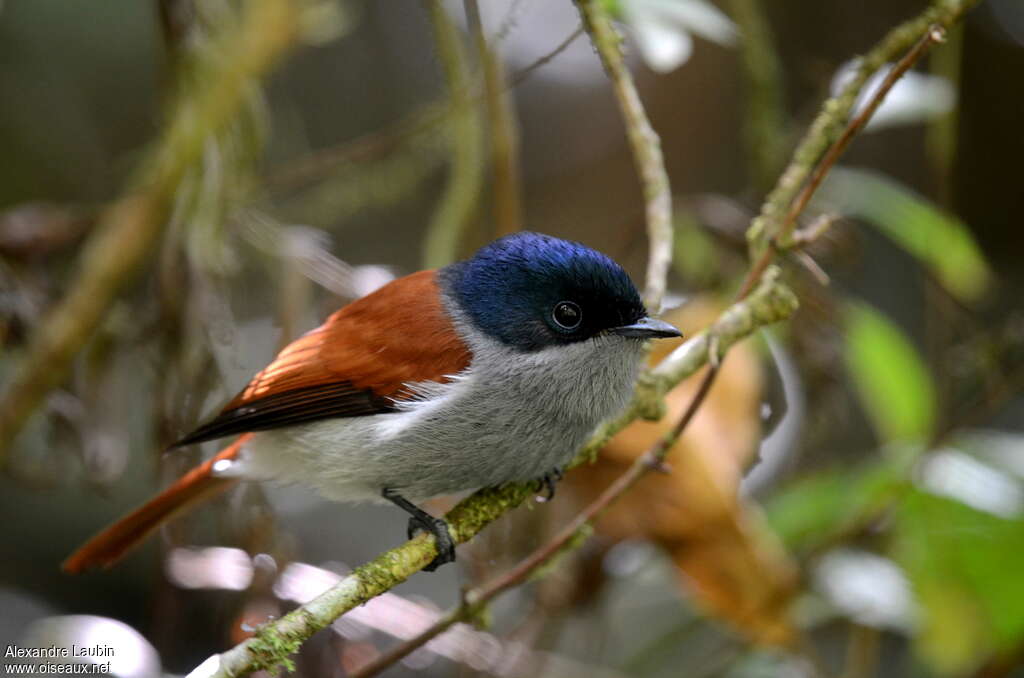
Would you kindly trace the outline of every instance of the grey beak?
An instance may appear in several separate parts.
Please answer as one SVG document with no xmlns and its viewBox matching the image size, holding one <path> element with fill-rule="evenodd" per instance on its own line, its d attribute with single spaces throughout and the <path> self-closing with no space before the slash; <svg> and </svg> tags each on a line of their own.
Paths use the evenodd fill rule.
<svg viewBox="0 0 1024 678">
<path fill-rule="evenodd" d="M 660 338 L 679 337 L 683 334 L 674 326 L 661 320 L 645 317 L 633 324 L 609 329 L 610 333 L 626 337 L 641 338 Z"/>
</svg>

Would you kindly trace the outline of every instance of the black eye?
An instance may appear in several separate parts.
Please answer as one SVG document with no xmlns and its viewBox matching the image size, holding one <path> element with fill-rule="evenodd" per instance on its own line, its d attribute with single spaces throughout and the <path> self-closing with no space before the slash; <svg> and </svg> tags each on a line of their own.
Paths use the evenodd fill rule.
<svg viewBox="0 0 1024 678">
<path fill-rule="evenodd" d="M 552 317 L 555 323 L 561 328 L 565 330 L 574 330 L 579 327 L 582 321 L 582 312 L 580 308 L 576 303 L 569 301 L 561 301 L 555 305 L 552 311 Z"/>
</svg>

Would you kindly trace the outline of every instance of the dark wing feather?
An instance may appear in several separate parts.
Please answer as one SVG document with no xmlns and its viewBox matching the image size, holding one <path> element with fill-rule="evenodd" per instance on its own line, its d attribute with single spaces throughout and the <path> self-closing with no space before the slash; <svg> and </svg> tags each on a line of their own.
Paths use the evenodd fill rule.
<svg viewBox="0 0 1024 678">
<path fill-rule="evenodd" d="M 267 430 L 304 423 L 326 418 L 362 416 L 395 411 L 393 401 L 375 395 L 371 390 L 354 388 L 350 383 L 341 382 L 333 384 L 313 385 L 271 395 L 250 401 L 246 404 L 223 412 L 174 444 L 179 446 L 199 443 L 239 433 Z"/>
<path fill-rule="evenodd" d="M 444 382 L 467 367 L 471 357 L 444 308 L 434 271 L 425 271 L 393 281 L 376 292 L 350 304 L 333 314 L 323 325 L 292 342 L 229 403 L 218 416 L 180 440 L 176 445 L 192 444 L 237 433 L 273 429 L 327 418 L 363 416 L 394 411 L 394 402 L 411 396 L 405 384 L 428 381 Z"/>
</svg>

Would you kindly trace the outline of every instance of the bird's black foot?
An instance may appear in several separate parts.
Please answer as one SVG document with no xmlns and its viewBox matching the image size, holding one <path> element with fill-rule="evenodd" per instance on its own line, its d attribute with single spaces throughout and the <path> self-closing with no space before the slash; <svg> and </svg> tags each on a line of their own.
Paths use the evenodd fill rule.
<svg viewBox="0 0 1024 678">
<path fill-rule="evenodd" d="M 393 490 L 386 488 L 381 492 L 383 497 L 411 515 L 407 530 L 407 535 L 411 540 L 419 531 L 424 531 L 434 534 L 437 552 L 435 559 L 422 569 L 432 572 L 442 565 L 456 560 L 455 543 L 444 520 L 433 516 L 406 499 Z"/>
<path fill-rule="evenodd" d="M 442 519 L 427 515 L 426 520 L 416 516 L 410 518 L 407 531 L 409 538 L 414 537 L 418 532 L 423 531 L 429 532 L 434 535 L 438 554 L 423 570 L 432 572 L 442 565 L 456 560 L 455 545 L 448 528 L 447 523 Z"/>
<path fill-rule="evenodd" d="M 546 502 L 552 500 L 555 495 L 556 483 L 564 477 L 564 473 L 561 467 L 555 467 L 536 480 L 536 491 L 540 492 L 543 488 L 547 490 L 546 496 L 537 499 Z"/>
</svg>

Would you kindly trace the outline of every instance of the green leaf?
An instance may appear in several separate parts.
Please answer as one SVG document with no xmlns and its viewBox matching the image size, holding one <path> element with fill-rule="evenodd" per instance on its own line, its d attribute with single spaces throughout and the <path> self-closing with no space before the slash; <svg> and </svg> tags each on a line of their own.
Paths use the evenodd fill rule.
<svg viewBox="0 0 1024 678">
<path fill-rule="evenodd" d="M 896 516 L 893 555 L 910 577 L 923 611 L 921 628 L 915 640 L 920 656 L 940 673 L 961 675 L 970 672 L 994 654 L 1010 651 L 1024 641 L 1024 577 L 1022 571 L 1024 548 L 1024 520 L 1003 518 L 971 508 L 959 502 L 916 490 L 901 505 Z"/>
<path fill-rule="evenodd" d="M 793 483 L 774 495 L 765 505 L 768 523 L 788 548 L 797 551 L 812 550 L 844 533 L 856 525 L 872 519 L 906 487 L 905 479 L 911 462 L 917 455 L 918 449 L 907 448 L 906 452 L 877 460 L 856 469 L 837 469 L 821 472 Z"/>
<path fill-rule="evenodd" d="M 935 413 L 935 393 L 931 378 L 914 347 L 900 330 L 880 313 L 863 304 L 852 303 L 847 305 L 845 313 L 846 337 L 844 356 L 848 372 L 864 409 L 879 436 L 886 441 L 926 439 L 932 429 Z"/>
<path fill-rule="evenodd" d="M 891 178 L 869 170 L 848 168 L 834 168 L 819 190 L 818 207 L 865 220 L 927 266 L 950 293 L 964 301 L 974 301 L 985 292 L 991 280 L 991 271 L 966 225 L 956 217 L 941 210 L 924 198 Z"/>
</svg>

